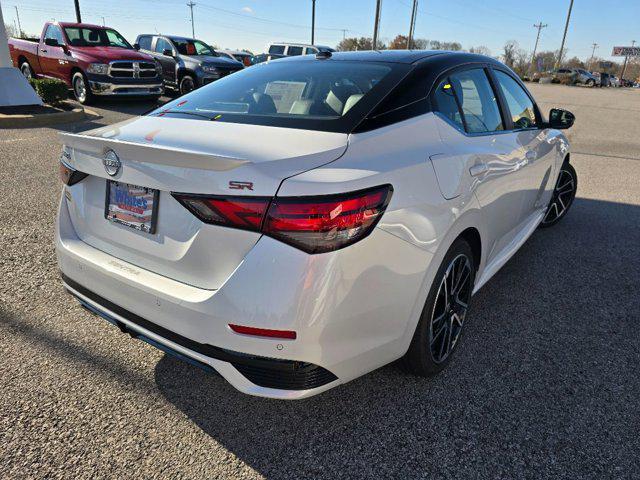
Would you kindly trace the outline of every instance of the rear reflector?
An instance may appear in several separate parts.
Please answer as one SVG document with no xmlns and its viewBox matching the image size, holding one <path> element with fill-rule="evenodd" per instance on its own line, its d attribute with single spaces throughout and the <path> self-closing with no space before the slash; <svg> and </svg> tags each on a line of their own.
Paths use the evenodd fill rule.
<svg viewBox="0 0 640 480">
<path fill-rule="evenodd" d="M 311 254 L 333 251 L 355 243 L 369 235 L 383 214 L 392 196 L 393 190 L 392 185 L 383 185 L 377 187 L 343 194 L 316 196 L 286 197 L 229 197 L 183 194 L 173 193 L 175 198 L 202 221 L 207 223 L 260 232 Z"/>
<path fill-rule="evenodd" d="M 287 339 L 296 339 L 296 331 L 279 330 L 267 329 L 244 326 L 239 325 L 229 324 L 229 327 L 235 332 L 241 334 L 264 337 L 272 338 Z"/>
</svg>

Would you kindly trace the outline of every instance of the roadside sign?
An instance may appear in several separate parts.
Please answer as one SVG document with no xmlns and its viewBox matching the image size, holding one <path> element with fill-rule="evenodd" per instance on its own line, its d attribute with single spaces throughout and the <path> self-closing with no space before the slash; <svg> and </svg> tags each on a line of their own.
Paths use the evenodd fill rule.
<svg viewBox="0 0 640 480">
<path fill-rule="evenodd" d="M 600 61 L 599 64 L 600 68 L 606 69 L 607 68 L 612 68 L 613 66 L 613 62 L 607 61 Z"/>
<path fill-rule="evenodd" d="M 612 56 L 640 56 L 640 47 L 630 47 L 614 46 L 613 49 Z"/>
</svg>

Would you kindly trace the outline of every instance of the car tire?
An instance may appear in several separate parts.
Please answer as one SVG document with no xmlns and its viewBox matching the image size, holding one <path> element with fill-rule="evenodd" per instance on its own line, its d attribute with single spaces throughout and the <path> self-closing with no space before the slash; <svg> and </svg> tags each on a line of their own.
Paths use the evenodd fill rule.
<svg viewBox="0 0 640 480">
<path fill-rule="evenodd" d="M 77 101 L 83 105 L 87 105 L 92 104 L 95 98 L 90 89 L 88 81 L 85 75 L 81 72 L 76 72 L 72 78 L 72 88 Z"/>
<path fill-rule="evenodd" d="M 595 81 L 593 79 L 589 79 L 586 84 L 589 87 L 594 87 L 595 85 Z"/>
<path fill-rule="evenodd" d="M 26 61 L 20 65 L 20 70 L 24 77 L 28 80 L 35 78 L 33 71 L 30 65 L 30 64 Z"/>
<path fill-rule="evenodd" d="M 474 256 L 470 245 L 460 237 L 450 247 L 437 272 L 430 290 L 409 348 L 401 362 L 402 367 L 408 372 L 419 376 L 428 377 L 435 375 L 444 369 L 450 361 L 461 340 L 464 323 L 468 310 L 475 280 L 476 268 Z M 451 298 L 450 291 L 455 291 L 455 299 Z"/>
<path fill-rule="evenodd" d="M 569 162 L 565 162 L 562 166 L 558 176 L 550 202 L 544 217 L 539 228 L 546 228 L 554 225 L 560 221 L 568 212 L 575 198 L 577 190 L 578 181 L 576 172 L 573 166 Z"/>
<path fill-rule="evenodd" d="M 196 83 L 192 75 L 184 75 L 181 79 L 179 85 L 179 91 L 180 95 L 184 95 L 196 89 Z"/>
</svg>

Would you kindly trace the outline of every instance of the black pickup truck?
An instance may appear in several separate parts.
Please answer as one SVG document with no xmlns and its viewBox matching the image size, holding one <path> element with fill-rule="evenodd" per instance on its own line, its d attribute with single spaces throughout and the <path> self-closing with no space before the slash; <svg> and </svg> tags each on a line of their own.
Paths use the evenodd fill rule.
<svg viewBox="0 0 640 480">
<path fill-rule="evenodd" d="M 164 84 L 167 87 L 178 90 L 180 94 L 184 94 L 194 89 L 244 68 L 243 64 L 234 60 L 218 55 L 214 49 L 201 40 L 175 36 L 151 34 L 144 34 L 138 36 L 134 47 L 153 56 L 161 65 Z"/>
</svg>

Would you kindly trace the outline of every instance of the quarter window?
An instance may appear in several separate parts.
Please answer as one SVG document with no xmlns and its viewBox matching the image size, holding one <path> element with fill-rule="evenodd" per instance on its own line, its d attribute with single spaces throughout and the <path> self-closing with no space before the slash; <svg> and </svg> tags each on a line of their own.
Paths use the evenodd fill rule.
<svg viewBox="0 0 640 480">
<path fill-rule="evenodd" d="M 452 85 L 448 78 L 441 82 L 435 92 L 434 97 L 437 111 L 450 121 L 464 131 L 464 125 Z"/>
<path fill-rule="evenodd" d="M 285 46 L 281 45 L 271 45 L 268 52 L 270 54 L 284 54 L 285 48 Z"/>
<path fill-rule="evenodd" d="M 509 75 L 501 71 L 494 71 L 502 92 L 505 98 L 515 129 L 536 128 L 537 125 L 534 106 L 533 102 L 521 86 Z"/>
<path fill-rule="evenodd" d="M 474 69 L 456 73 L 450 76 L 449 81 L 460 105 L 467 132 L 472 133 L 483 133 L 504 130 L 503 124 L 496 96 L 483 69 Z"/>
</svg>

